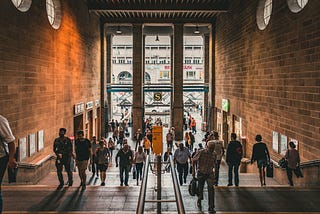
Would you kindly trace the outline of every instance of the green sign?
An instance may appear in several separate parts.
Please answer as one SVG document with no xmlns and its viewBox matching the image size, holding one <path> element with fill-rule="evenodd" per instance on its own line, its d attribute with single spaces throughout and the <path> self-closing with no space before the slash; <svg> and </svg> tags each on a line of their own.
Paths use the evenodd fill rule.
<svg viewBox="0 0 320 214">
<path fill-rule="evenodd" d="M 229 112 L 230 107 L 230 103 L 228 99 L 222 99 L 222 110 L 226 112 Z"/>
</svg>

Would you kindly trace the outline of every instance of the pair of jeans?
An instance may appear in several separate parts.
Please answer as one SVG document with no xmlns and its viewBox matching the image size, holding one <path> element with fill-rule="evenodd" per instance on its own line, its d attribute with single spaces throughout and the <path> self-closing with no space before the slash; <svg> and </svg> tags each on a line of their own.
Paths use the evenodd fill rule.
<svg viewBox="0 0 320 214">
<path fill-rule="evenodd" d="M 219 178 L 219 174 L 220 168 L 221 160 L 216 160 L 215 173 L 215 184 L 218 185 Z"/>
<path fill-rule="evenodd" d="M 215 177 L 214 173 L 210 174 L 203 174 L 200 172 L 199 171 L 197 175 L 198 181 L 198 200 L 203 200 L 203 191 L 205 183 L 207 183 L 208 195 L 208 206 L 209 210 L 213 211 L 215 207 L 214 196 L 215 196 L 214 187 L 215 181 Z"/>
<path fill-rule="evenodd" d="M 55 165 L 56 165 L 58 180 L 59 178 L 60 185 L 64 185 L 64 181 L 62 173 L 63 167 L 64 166 L 66 171 L 68 175 L 68 181 L 69 185 L 73 183 L 73 174 L 71 170 L 70 164 L 71 160 L 71 158 L 69 159 L 57 159 Z"/>
<path fill-rule="evenodd" d="M 179 164 L 181 163 L 177 162 L 177 169 L 179 176 L 179 182 L 181 186 L 184 183 L 182 182 L 186 183 L 186 179 L 188 174 L 188 162 L 187 162 L 183 164 Z"/>
<path fill-rule="evenodd" d="M 293 182 L 292 177 L 293 173 L 292 173 L 294 169 L 292 169 L 288 167 L 287 166 L 286 171 L 289 183 L 290 186 L 293 186 Z"/>
<path fill-rule="evenodd" d="M 231 185 L 232 185 L 233 181 L 232 183 L 233 177 L 233 171 L 234 173 L 234 182 L 237 187 L 239 184 L 239 167 L 240 163 L 239 162 L 233 163 L 235 162 L 231 162 L 229 163 L 228 164 L 228 184 Z"/>
<path fill-rule="evenodd" d="M 2 198 L 1 187 L 3 177 L 6 170 L 9 158 L 9 156 L 5 156 L 5 157 L 0 158 L 0 213 L 2 213 L 3 202 Z"/>
<path fill-rule="evenodd" d="M 95 155 L 92 155 L 92 160 L 91 158 L 92 162 L 92 165 L 91 166 L 93 175 L 96 173 L 98 177 L 99 172 L 98 174 L 99 171 L 98 168 L 98 165 L 96 161 L 97 161 Z"/>
<path fill-rule="evenodd" d="M 120 180 L 121 186 L 124 182 L 126 186 L 127 185 L 128 185 L 129 174 L 130 166 L 130 165 L 121 166 L 121 164 L 119 168 L 120 170 Z M 125 178 L 123 180 L 123 174 L 125 174 Z"/>
<path fill-rule="evenodd" d="M 137 163 L 135 164 L 136 170 L 136 179 L 139 180 L 139 178 L 142 178 L 142 172 L 143 166 L 143 162 L 139 163 Z"/>
</svg>

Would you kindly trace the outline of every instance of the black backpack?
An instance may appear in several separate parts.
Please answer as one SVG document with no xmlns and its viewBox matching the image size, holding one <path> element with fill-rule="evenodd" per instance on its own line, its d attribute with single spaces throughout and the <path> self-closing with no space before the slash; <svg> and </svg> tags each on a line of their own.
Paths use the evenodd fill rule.
<svg viewBox="0 0 320 214">
<path fill-rule="evenodd" d="M 193 178 L 190 182 L 188 189 L 190 195 L 193 196 L 198 195 L 198 180 L 197 178 Z"/>
</svg>

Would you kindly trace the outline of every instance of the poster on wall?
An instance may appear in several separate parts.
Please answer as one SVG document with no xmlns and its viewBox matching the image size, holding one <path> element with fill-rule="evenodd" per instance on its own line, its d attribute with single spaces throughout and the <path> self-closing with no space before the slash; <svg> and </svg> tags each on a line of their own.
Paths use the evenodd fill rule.
<svg viewBox="0 0 320 214">
<path fill-rule="evenodd" d="M 279 151 L 279 133 L 274 131 L 273 132 L 272 136 L 273 136 L 272 140 L 273 150 L 278 153 Z"/>
<path fill-rule="evenodd" d="M 280 139 L 280 153 L 281 155 L 285 155 L 287 148 L 287 140 L 288 140 L 287 136 L 281 134 Z"/>
<path fill-rule="evenodd" d="M 38 130 L 38 151 L 42 150 L 44 147 L 44 130 L 40 130 L 39 132 Z"/>
<path fill-rule="evenodd" d="M 18 162 L 20 162 L 26 158 L 27 156 L 27 137 L 21 137 L 23 138 L 19 138 L 18 143 L 19 149 L 19 153 Z"/>
<path fill-rule="evenodd" d="M 36 134 L 34 133 L 32 134 L 30 134 L 29 137 L 29 157 L 33 155 L 36 151 L 37 146 L 36 145 Z"/>
</svg>

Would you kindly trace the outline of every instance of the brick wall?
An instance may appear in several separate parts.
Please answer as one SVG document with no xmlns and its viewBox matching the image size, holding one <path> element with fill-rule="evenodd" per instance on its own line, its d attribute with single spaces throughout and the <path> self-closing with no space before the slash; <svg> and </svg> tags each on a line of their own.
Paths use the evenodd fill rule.
<svg viewBox="0 0 320 214">
<path fill-rule="evenodd" d="M 216 82 L 216 107 L 221 108 L 221 98 L 230 99 L 231 108 L 229 112 L 243 118 L 243 135 L 247 136 L 248 144 L 248 156 L 251 156 L 252 145 L 256 134 L 261 133 L 264 140 L 268 145 L 274 159 L 278 159 L 280 155 L 272 151 L 272 130 L 299 141 L 299 150 L 303 161 L 319 159 L 320 149 L 320 12 L 320 1 L 310 1 L 300 13 L 292 13 L 289 9 L 285 0 L 281 1 L 274 1 L 270 23 L 263 31 L 259 30 L 256 23 L 256 12 L 258 1 L 245 1 L 235 0 L 232 5 L 229 12 L 217 17 L 216 42 L 215 52 L 216 56 L 215 74 Z"/>
<path fill-rule="evenodd" d="M 57 135 L 59 127 L 66 127 L 68 136 L 73 135 L 73 127 L 74 103 L 92 101 L 100 98 L 100 49 L 99 18 L 89 13 L 84 1 L 75 0 L 61 1 L 62 13 L 62 20 L 60 28 L 56 30 L 51 27 L 47 17 L 45 1 L 33 1 L 30 9 L 23 13 L 16 9 L 10 0 L 0 1 L 0 113 L 8 118 L 17 139 L 44 129 L 45 150 L 25 161 L 31 161 L 47 153 L 52 153 L 52 142 Z"/>
</svg>

